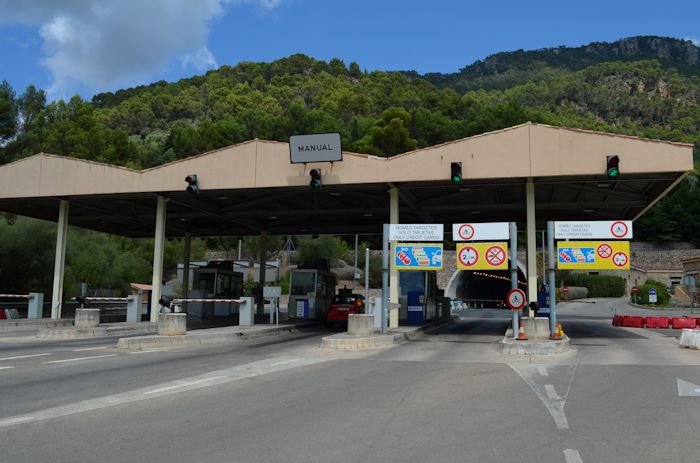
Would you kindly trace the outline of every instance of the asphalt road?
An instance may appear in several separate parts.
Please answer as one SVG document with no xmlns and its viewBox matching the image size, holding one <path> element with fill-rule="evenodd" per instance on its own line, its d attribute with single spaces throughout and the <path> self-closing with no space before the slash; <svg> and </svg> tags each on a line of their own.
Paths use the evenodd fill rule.
<svg viewBox="0 0 700 463">
<path fill-rule="evenodd" d="M 401 346 L 365 352 L 326 351 L 317 347 L 325 331 L 308 330 L 292 335 L 192 348 L 134 352 L 114 349 L 115 339 L 51 342 L 26 339 L 0 342 L 0 461 L 5 462 L 308 462 L 667 462 L 697 462 L 696 431 L 700 422 L 700 397 L 679 397 L 678 379 L 700 385 L 700 352 L 677 347 L 676 333 L 609 327 L 613 309 L 633 310 L 619 300 L 560 305 L 560 318 L 577 350 L 557 356 L 521 357 L 499 354 L 496 345 L 511 320 L 509 311 L 472 310 L 461 313 L 462 318 Z"/>
</svg>

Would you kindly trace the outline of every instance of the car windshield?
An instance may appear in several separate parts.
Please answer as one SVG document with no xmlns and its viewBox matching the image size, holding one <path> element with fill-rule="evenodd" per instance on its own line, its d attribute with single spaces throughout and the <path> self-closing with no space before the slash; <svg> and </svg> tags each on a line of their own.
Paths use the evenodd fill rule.
<svg viewBox="0 0 700 463">
<path fill-rule="evenodd" d="M 333 300 L 331 304 L 354 304 L 355 300 L 359 298 L 361 299 L 361 297 L 357 295 L 336 295 Z"/>
</svg>

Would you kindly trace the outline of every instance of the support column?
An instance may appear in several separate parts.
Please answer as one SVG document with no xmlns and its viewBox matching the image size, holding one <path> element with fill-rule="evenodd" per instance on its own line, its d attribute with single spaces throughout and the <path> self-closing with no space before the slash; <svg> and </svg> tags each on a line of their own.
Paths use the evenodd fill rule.
<svg viewBox="0 0 700 463">
<path fill-rule="evenodd" d="M 154 241 L 154 249 L 152 279 L 151 306 L 150 322 L 158 323 L 158 314 L 160 307 L 159 301 L 161 297 L 162 285 L 163 263 L 165 232 L 166 214 L 167 198 L 158 195 L 157 202 L 156 219 Z"/>
<path fill-rule="evenodd" d="M 260 292 L 257 307 L 257 314 L 260 318 L 264 316 L 264 299 L 262 296 L 262 287 L 265 283 L 266 269 L 266 244 L 267 232 L 261 232 L 260 239 L 259 254 L 259 258 L 260 266 L 259 270 Z"/>
<path fill-rule="evenodd" d="M 390 267 L 389 279 L 390 291 L 389 326 L 389 328 L 395 328 L 399 326 L 399 284 L 398 271 L 395 267 L 394 259 L 391 256 L 396 242 L 391 242 L 389 257 Z M 399 224 L 399 190 L 395 186 L 389 189 L 390 201 L 390 224 Z"/>
<path fill-rule="evenodd" d="M 189 294 L 190 256 L 191 234 L 188 232 L 186 232 L 184 237 L 183 262 L 183 270 L 182 293 L 182 299 L 189 299 Z M 182 312 L 186 313 L 188 304 L 185 300 L 182 304 Z"/>
<path fill-rule="evenodd" d="M 555 336 L 557 323 L 556 308 L 556 296 L 555 279 L 556 265 L 554 249 L 554 222 L 550 221 L 547 224 L 548 246 L 548 258 L 549 266 L 548 270 L 550 303 L 550 315 L 549 319 L 550 323 L 550 336 Z"/>
<path fill-rule="evenodd" d="M 528 302 L 537 301 L 537 289 L 536 246 L 536 232 L 535 201 L 535 187 L 532 178 L 528 178 L 528 182 L 526 185 L 526 210 L 527 220 L 526 224 L 527 246 L 527 290 Z M 534 316 L 528 305 L 524 312 L 529 316 Z"/>
<path fill-rule="evenodd" d="M 56 248 L 51 309 L 51 318 L 56 320 L 61 318 L 63 294 L 63 290 L 65 263 L 66 242 L 69 210 L 69 202 L 64 200 L 60 200 L 56 244 Z"/>
</svg>

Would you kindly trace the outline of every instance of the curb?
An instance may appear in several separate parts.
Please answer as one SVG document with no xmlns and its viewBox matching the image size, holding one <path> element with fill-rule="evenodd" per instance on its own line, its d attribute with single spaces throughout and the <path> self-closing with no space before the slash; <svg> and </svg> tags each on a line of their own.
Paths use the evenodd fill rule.
<svg viewBox="0 0 700 463">
<path fill-rule="evenodd" d="M 499 344 L 499 349 L 501 353 L 515 355 L 554 355 L 564 353 L 573 350 L 569 336 L 565 336 L 560 340 L 522 341 L 518 341 L 506 336 Z"/>
<path fill-rule="evenodd" d="M 20 320 L 2 320 L 0 323 L 0 332 L 9 331 L 23 331 L 40 329 L 57 328 L 65 327 L 73 325 L 73 319 L 52 320 L 50 319 L 22 319 Z"/>
<path fill-rule="evenodd" d="M 105 337 L 124 336 L 144 334 L 151 334 L 156 332 L 157 328 L 155 324 L 150 324 L 145 326 L 132 328 L 122 327 L 108 327 L 100 326 L 93 328 L 76 328 L 72 327 L 60 328 L 48 328 L 40 329 L 36 338 L 47 339 L 71 339 L 93 337 Z"/>
<path fill-rule="evenodd" d="M 140 350 L 145 348 L 183 346 L 210 344 L 232 342 L 242 340 L 250 340 L 264 337 L 295 333 L 298 331 L 299 326 L 292 325 L 290 326 L 278 326 L 258 330 L 242 331 L 219 333 L 192 333 L 183 335 L 167 336 L 154 335 L 137 337 L 124 338 L 120 338 L 117 344 L 117 348 Z M 311 326 L 314 324 L 310 323 L 301 326 Z"/>
</svg>

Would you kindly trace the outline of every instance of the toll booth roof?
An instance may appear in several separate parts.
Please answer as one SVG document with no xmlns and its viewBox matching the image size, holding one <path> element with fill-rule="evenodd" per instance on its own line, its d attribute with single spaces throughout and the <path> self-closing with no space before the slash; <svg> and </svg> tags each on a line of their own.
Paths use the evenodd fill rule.
<svg viewBox="0 0 700 463">
<path fill-rule="evenodd" d="M 636 219 L 693 169 L 692 145 L 644 139 L 628 136 L 529 123 L 409 152 L 389 158 L 344 152 L 342 162 L 291 164 L 288 143 L 254 140 L 140 171 L 85 160 L 42 153 L 0 167 L 0 211 L 54 221 L 58 218 L 59 199 L 70 202 L 69 224 L 130 237 L 152 237 L 154 233 L 157 195 L 167 198 L 166 236 L 224 236 L 255 235 L 265 231 L 271 234 L 380 233 L 382 224 L 389 221 L 389 188 L 398 187 L 402 223 L 451 223 L 525 220 L 525 184 L 531 179 L 535 186 L 537 221 Z M 606 176 L 606 156 L 620 156 L 620 176 L 612 180 Z M 450 183 L 450 167 L 452 162 L 462 162 L 462 183 Z M 186 192 L 185 177 L 196 173 L 200 190 L 197 195 Z M 309 170 L 321 169 L 322 189 L 309 188 Z"/>
</svg>

